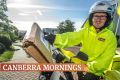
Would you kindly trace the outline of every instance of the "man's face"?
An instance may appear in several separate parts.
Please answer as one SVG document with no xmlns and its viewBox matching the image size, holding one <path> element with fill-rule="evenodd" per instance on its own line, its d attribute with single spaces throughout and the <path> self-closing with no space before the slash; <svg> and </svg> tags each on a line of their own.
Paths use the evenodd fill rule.
<svg viewBox="0 0 120 80">
<path fill-rule="evenodd" d="M 92 20 L 93 26 L 97 29 L 99 29 L 104 26 L 105 23 L 107 19 L 107 14 L 105 13 L 94 13 L 93 16 Z"/>
</svg>

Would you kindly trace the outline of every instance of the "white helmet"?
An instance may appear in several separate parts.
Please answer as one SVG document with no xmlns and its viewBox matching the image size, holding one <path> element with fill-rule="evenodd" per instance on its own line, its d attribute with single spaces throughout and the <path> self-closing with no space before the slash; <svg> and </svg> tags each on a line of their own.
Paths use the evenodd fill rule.
<svg viewBox="0 0 120 80">
<path fill-rule="evenodd" d="M 90 12 L 89 18 L 89 22 L 91 26 L 92 24 L 92 18 L 94 13 L 99 12 L 105 12 L 107 15 L 107 20 L 105 24 L 104 23 L 104 27 L 101 28 L 103 28 L 109 25 L 112 19 L 113 7 L 110 3 L 110 1 L 99 1 L 95 3 L 90 9 L 89 14 Z"/>
<path fill-rule="evenodd" d="M 105 12 L 109 14 L 110 16 L 112 13 L 112 6 L 109 1 L 98 1 L 100 2 L 96 2 L 90 9 L 89 13 L 92 14 L 90 13 L 101 12 Z"/>
</svg>

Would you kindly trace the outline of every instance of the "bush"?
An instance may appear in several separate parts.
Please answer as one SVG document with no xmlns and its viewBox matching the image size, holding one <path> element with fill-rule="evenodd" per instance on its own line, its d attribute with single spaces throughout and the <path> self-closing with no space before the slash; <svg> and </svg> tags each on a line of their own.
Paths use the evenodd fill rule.
<svg viewBox="0 0 120 80">
<path fill-rule="evenodd" d="M 12 41 L 12 42 L 16 41 L 18 37 L 13 33 L 11 33 L 9 34 Z"/>
<path fill-rule="evenodd" d="M 1 42 L 0 44 L 0 54 L 1 54 L 5 51 L 5 47 Z"/>
<path fill-rule="evenodd" d="M 12 42 L 8 37 L 4 36 L 0 36 L 0 42 L 5 45 L 5 46 L 7 49 L 11 47 L 10 46 L 12 45 Z"/>
<path fill-rule="evenodd" d="M 8 61 L 13 57 L 14 51 L 8 50 L 6 51 L 2 54 L 0 56 L 0 62 Z"/>
</svg>

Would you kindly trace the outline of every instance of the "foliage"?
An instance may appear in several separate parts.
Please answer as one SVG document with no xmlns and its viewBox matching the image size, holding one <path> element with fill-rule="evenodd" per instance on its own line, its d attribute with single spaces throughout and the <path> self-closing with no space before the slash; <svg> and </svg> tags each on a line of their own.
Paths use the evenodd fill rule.
<svg viewBox="0 0 120 80">
<path fill-rule="evenodd" d="M 8 19 L 8 18 L 7 14 L 6 16 L 7 8 L 6 0 L 0 0 L 0 55 L 1 53 L 0 57 L 0 61 L 5 61 L 9 59 L 10 59 L 11 56 L 9 55 L 13 53 L 13 51 L 9 51 L 3 52 L 6 50 L 10 49 L 11 44 L 12 46 L 12 41 L 15 41 L 18 35 L 18 29 L 14 26 L 12 25 L 12 21 Z"/>
<path fill-rule="evenodd" d="M 11 22 L 8 18 L 8 16 L 6 15 L 7 9 L 8 11 L 6 4 L 7 6 L 6 1 L 7 0 L 0 0 L 0 19 L 8 24 L 10 22 Z"/>
<path fill-rule="evenodd" d="M 5 45 L 5 46 L 8 50 L 12 44 L 12 42 L 9 37 L 5 36 L 0 36 L 0 42 Z"/>
<path fill-rule="evenodd" d="M 5 33 L 9 34 L 11 40 L 14 41 L 15 41 L 18 35 L 18 29 L 14 26 L 12 25 L 12 21 L 8 19 L 8 16 L 6 14 L 7 11 L 6 0 L 0 0 L 0 34 L 4 34 Z"/>
<path fill-rule="evenodd" d="M 58 33 L 71 32 L 75 30 L 74 24 L 75 23 L 69 20 L 65 20 L 65 21 L 59 23 L 59 26 L 57 26 L 58 32 Z"/>
<path fill-rule="evenodd" d="M 13 42 L 18 38 L 18 30 L 15 26 L 11 25 L 9 27 L 10 32 L 9 30 L 9 33 L 10 37 Z"/>
<path fill-rule="evenodd" d="M 9 33 L 11 41 L 13 42 L 17 40 L 18 36 L 17 36 L 13 33 Z"/>
<path fill-rule="evenodd" d="M 5 51 L 5 47 L 4 44 L 0 43 L 0 54 L 1 54 Z"/>
<path fill-rule="evenodd" d="M 0 62 L 7 61 L 11 59 L 13 57 L 14 51 L 8 50 L 6 51 L 2 54 L 0 56 Z"/>
</svg>

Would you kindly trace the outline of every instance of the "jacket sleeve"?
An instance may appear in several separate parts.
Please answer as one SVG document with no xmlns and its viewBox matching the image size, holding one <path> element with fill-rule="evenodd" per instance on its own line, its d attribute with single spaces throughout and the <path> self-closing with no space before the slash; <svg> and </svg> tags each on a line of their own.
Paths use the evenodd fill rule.
<svg viewBox="0 0 120 80">
<path fill-rule="evenodd" d="M 56 34 L 56 36 L 55 40 L 53 44 L 56 48 L 62 48 L 69 47 L 80 44 L 81 40 L 82 42 L 83 30 L 78 31 L 80 32 L 69 32 L 61 34 Z"/>
<path fill-rule="evenodd" d="M 93 61 L 92 62 L 88 62 L 88 65 L 90 72 L 93 72 L 97 74 L 98 75 L 102 75 L 105 70 L 107 70 L 112 60 L 114 55 L 115 55 L 116 45 L 117 47 L 116 39 L 117 38 L 113 37 L 109 40 L 108 45 L 103 54 L 101 55 Z"/>
</svg>

